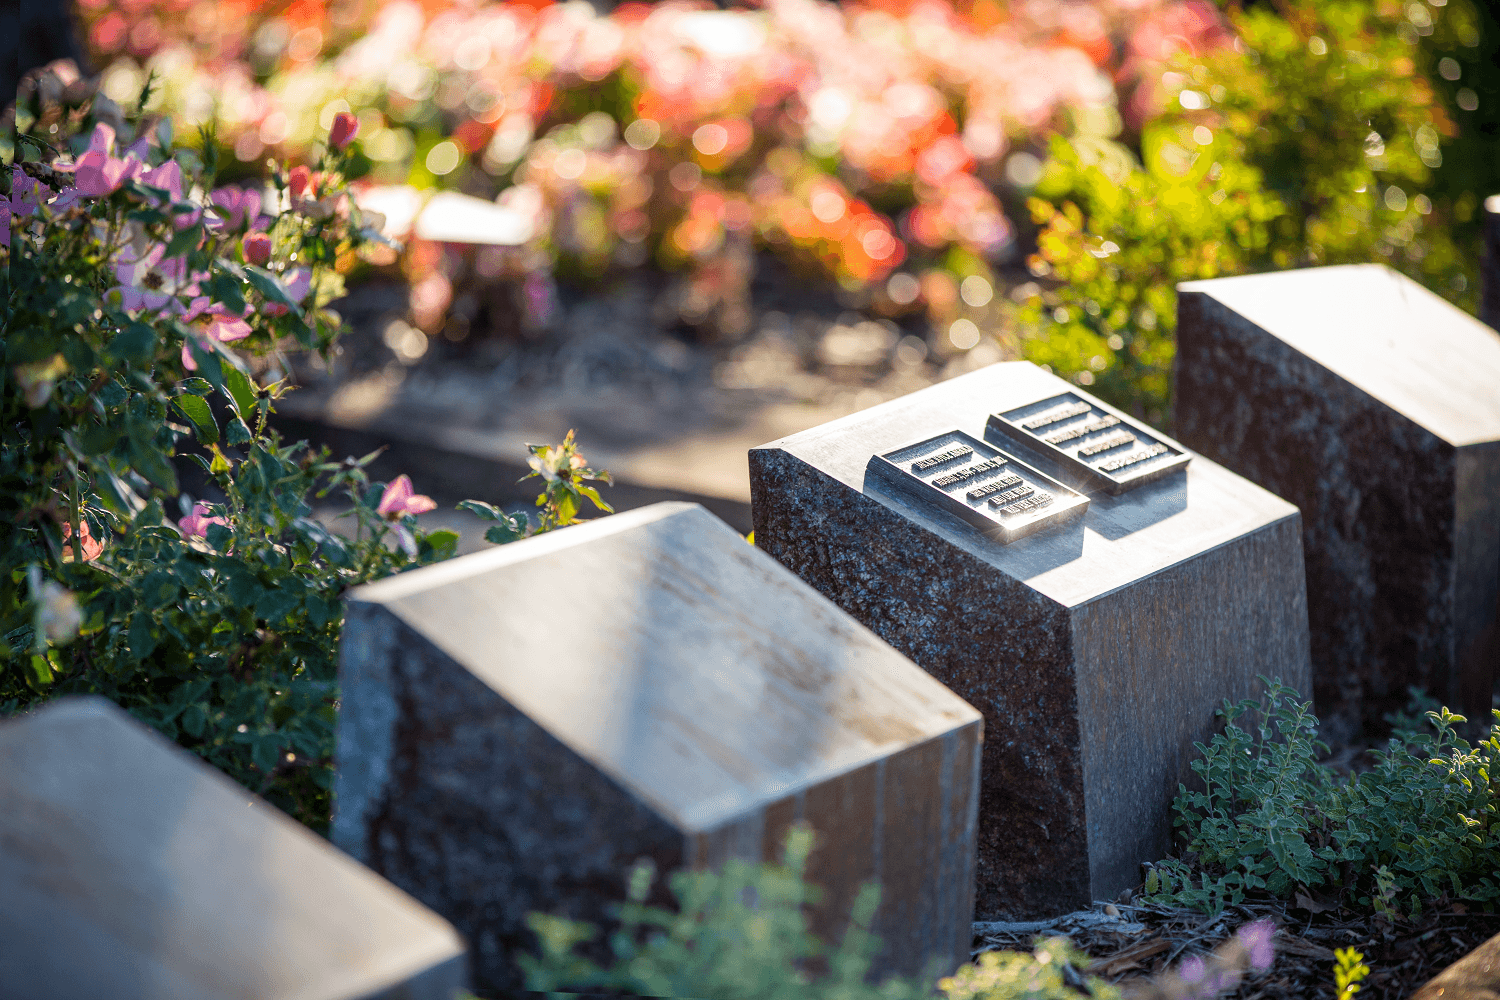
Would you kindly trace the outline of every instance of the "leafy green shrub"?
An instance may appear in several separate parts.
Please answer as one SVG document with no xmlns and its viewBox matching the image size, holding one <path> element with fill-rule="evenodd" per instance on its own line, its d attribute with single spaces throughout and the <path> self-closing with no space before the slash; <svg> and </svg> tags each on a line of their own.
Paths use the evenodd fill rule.
<svg viewBox="0 0 1500 1000">
<path fill-rule="evenodd" d="M 1473 207 L 1437 193 L 1433 175 L 1455 130 L 1428 80 L 1431 58 L 1423 36 L 1472 35 L 1475 12 L 1462 0 L 1437 8 L 1373 0 L 1297 1 L 1230 12 L 1239 44 L 1180 60 L 1161 79 L 1172 109 L 1144 132 L 1140 162 L 1125 147 L 1092 138 L 1073 146 L 1054 140 L 1054 155 L 1032 201 L 1033 218 L 1043 226 L 1032 271 L 1064 282 L 1032 297 L 1023 316 L 1030 333 L 1022 352 L 1159 425 L 1169 419 L 1176 281 L 1321 264 L 1384 261 L 1473 311 L 1478 247 L 1455 245 L 1450 224 L 1467 220 Z"/>
<path fill-rule="evenodd" d="M 360 212 L 344 202 L 341 150 L 330 147 L 316 166 L 276 175 L 270 191 L 213 190 L 213 166 L 171 146 L 170 132 L 142 130 L 138 121 L 92 122 L 90 107 L 23 106 L 18 144 L 26 159 L 8 178 L 15 224 L 5 255 L 7 314 L 0 364 L 4 385 L 0 463 L 0 704 L 6 715 L 67 693 L 102 694 L 316 829 L 328 823 L 342 589 L 453 555 L 458 537 L 453 531 L 421 532 L 414 516 L 435 506 L 402 475 L 390 484 L 370 483 L 363 460 L 330 461 L 327 452 L 281 441 L 269 421 L 285 383 L 259 384 L 244 361 L 302 348 L 328 353 L 341 324 L 324 306 L 338 290 L 332 262 L 371 239 Z M 570 437 L 560 448 L 533 447 L 533 472 L 547 480 L 540 531 L 572 522 L 584 497 L 606 507 L 584 480 L 608 478 L 588 468 Z M 165 501 L 179 492 L 174 456 L 185 447 L 223 501 L 179 500 L 180 518 L 168 518 Z M 312 499 L 332 505 L 334 494 L 346 499 L 351 538 L 334 534 L 312 517 Z M 490 509 L 508 541 L 532 531 L 529 524 Z"/>
<path fill-rule="evenodd" d="M 1186 838 L 1185 856 L 1159 863 L 1148 874 L 1145 889 L 1152 900 L 1214 911 L 1256 894 L 1288 898 L 1300 890 L 1335 896 L 1358 906 L 1418 913 L 1424 903 L 1444 896 L 1492 906 L 1500 897 L 1500 727 L 1473 747 L 1454 731 L 1464 719 L 1443 709 L 1427 713 L 1425 729 L 1399 728 L 1370 770 L 1344 779 L 1316 758 L 1327 748 L 1315 740 L 1317 720 L 1291 689 L 1269 681 L 1265 701 L 1224 705 L 1225 731 L 1198 748 L 1203 757 L 1192 765 L 1206 787 L 1201 792 L 1182 788 L 1174 805 L 1175 822 Z"/>
<path fill-rule="evenodd" d="M 620 908 L 620 923 L 606 941 L 613 960 L 606 968 L 578 954 L 579 945 L 597 938 L 599 931 L 590 925 L 539 913 L 527 918 L 541 945 L 539 957 L 521 956 L 528 989 L 538 991 L 617 990 L 627 994 L 711 998 L 826 998 L 832 1000 L 903 1000 L 931 996 L 931 979 L 894 977 L 877 986 L 865 980 L 880 943 L 869 931 L 880 893 L 875 885 L 865 885 L 854 903 L 850 926 L 839 948 L 829 950 L 809 929 L 804 906 L 816 902 L 817 890 L 803 880 L 814 833 L 804 825 L 788 831 L 782 864 L 753 865 L 731 860 L 719 872 L 681 871 L 669 876 L 677 911 L 645 905 L 655 872 L 644 863 L 632 871 L 627 900 Z M 994 952 L 937 984 L 951 1000 L 1069 1000 L 1080 995 L 1069 985 L 1086 982 L 1075 968 L 1087 959 L 1061 937 L 1040 943 L 1034 953 Z M 1107 1000 L 1121 995 L 1114 987 L 1089 977 L 1094 996 Z M 807 970 L 811 961 L 822 961 L 827 972 L 816 977 Z"/>
</svg>

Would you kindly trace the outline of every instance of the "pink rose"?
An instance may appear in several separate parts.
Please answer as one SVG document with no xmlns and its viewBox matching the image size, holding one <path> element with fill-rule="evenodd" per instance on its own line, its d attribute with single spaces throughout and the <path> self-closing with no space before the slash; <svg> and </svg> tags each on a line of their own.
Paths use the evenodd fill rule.
<svg viewBox="0 0 1500 1000">
<path fill-rule="evenodd" d="M 359 128 L 359 121 L 353 114 L 346 112 L 340 112 L 335 117 L 330 129 L 329 143 L 334 149 L 343 150 L 357 135 Z"/>
<path fill-rule="evenodd" d="M 288 183 L 291 194 L 294 199 L 300 198 L 308 190 L 312 183 L 312 174 L 309 168 L 304 165 L 298 165 L 291 170 Z"/>
<path fill-rule="evenodd" d="M 389 520 L 395 521 L 408 514 L 415 515 L 434 510 L 437 505 L 429 496 L 415 494 L 413 484 L 407 475 L 401 474 L 387 486 L 377 507 L 377 512 Z"/>
<path fill-rule="evenodd" d="M 262 233 L 249 233 L 242 240 L 242 251 L 247 262 L 260 266 L 264 266 L 271 257 L 272 241 L 268 234 Z"/>
<path fill-rule="evenodd" d="M 203 502 L 199 502 L 194 505 L 193 512 L 179 520 L 178 525 L 179 530 L 185 538 L 206 537 L 209 526 L 217 524 L 228 527 L 228 521 L 224 517 L 208 516 L 212 510 L 209 504 Z"/>
</svg>

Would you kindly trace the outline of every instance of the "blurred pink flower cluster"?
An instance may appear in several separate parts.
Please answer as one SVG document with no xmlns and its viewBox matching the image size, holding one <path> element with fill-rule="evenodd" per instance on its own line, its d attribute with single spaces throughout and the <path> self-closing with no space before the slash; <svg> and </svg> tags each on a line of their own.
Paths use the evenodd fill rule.
<svg viewBox="0 0 1500 1000">
<path fill-rule="evenodd" d="M 358 136 L 379 180 L 489 188 L 527 216 L 526 272 L 566 254 L 591 272 L 655 257 L 666 266 L 711 267 L 740 233 L 813 264 L 847 286 L 881 281 L 906 261 L 934 263 L 954 248 L 980 266 L 1007 253 L 1013 229 L 995 192 L 1034 184 L 1045 140 L 1051 133 L 1110 132 L 1154 114 L 1160 63 L 1180 50 L 1202 52 L 1231 42 L 1222 20 L 1208 0 L 976 0 L 962 8 L 934 0 L 835 5 L 824 0 L 767 0 L 759 9 L 717 10 L 696 2 L 627 3 L 602 16 L 585 3 L 502 3 L 477 0 L 302 0 L 272 6 L 260 0 L 136 0 L 122 5 L 85 0 L 93 46 L 102 53 L 130 53 L 114 70 L 121 95 L 140 80 L 139 58 L 162 77 L 162 106 L 189 125 L 216 116 L 222 141 L 242 160 L 305 158 L 326 129 L 338 145 Z"/>
</svg>

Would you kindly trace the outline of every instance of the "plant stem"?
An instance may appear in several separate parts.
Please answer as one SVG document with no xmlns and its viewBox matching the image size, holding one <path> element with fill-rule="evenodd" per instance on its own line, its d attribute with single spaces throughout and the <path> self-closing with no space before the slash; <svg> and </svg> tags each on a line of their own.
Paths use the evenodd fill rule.
<svg viewBox="0 0 1500 1000">
<path fill-rule="evenodd" d="M 80 502 L 78 482 L 79 476 L 78 470 L 74 466 L 70 486 L 70 515 L 71 539 L 73 546 L 75 562 L 81 566 L 84 560 L 81 535 Z"/>
</svg>

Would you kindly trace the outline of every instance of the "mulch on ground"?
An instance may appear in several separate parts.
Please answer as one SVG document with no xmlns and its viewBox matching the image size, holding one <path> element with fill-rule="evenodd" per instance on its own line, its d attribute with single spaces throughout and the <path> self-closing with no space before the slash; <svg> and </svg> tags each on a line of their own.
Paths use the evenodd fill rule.
<svg viewBox="0 0 1500 1000">
<path fill-rule="evenodd" d="M 1038 923 L 976 923 L 975 954 L 991 950 L 1029 950 L 1038 936 L 1064 934 L 1093 960 L 1084 972 L 1126 986 L 1160 975 L 1194 955 L 1207 955 L 1230 938 L 1241 925 L 1267 917 L 1276 924 L 1276 959 L 1270 970 L 1250 974 L 1230 996 L 1243 1000 L 1313 1000 L 1333 997 L 1334 950 L 1352 946 L 1362 953 L 1371 972 L 1362 985 L 1360 1000 L 1405 1000 L 1431 978 L 1500 931 L 1500 914 L 1469 912 L 1460 903 L 1430 911 L 1414 919 L 1389 919 L 1374 913 L 1315 907 L 1319 913 L 1279 903 L 1237 904 L 1214 918 L 1195 911 L 1155 906 L 1099 903 L 1093 909 Z"/>
</svg>

